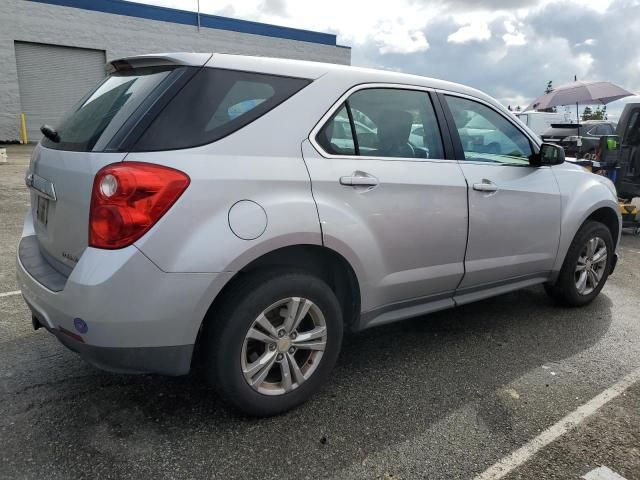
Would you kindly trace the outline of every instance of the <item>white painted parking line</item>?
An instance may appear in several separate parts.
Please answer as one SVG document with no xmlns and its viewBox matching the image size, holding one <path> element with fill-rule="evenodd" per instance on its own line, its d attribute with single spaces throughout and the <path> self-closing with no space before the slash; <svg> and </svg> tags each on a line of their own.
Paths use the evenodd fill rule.
<svg viewBox="0 0 640 480">
<path fill-rule="evenodd" d="M 627 480 L 604 465 L 589 472 L 581 478 L 588 480 Z"/>
<path fill-rule="evenodd" d="M 0 293 L 0 297 L 6 297 L 20 294 L 22 292 L 20 291 L 9 291 L 11 292 L 6 292 Z"/>
<path fill-rule="evenodd" d="M 612 399 L 616 398 L 632 385 L 640 380 L 640 367 L 627 375 L 615 384 L 569 414 L 522 447 L 508 455 L 479 475 L 473 480 L 496 480 L 502 478 L 518 467 L 524 464 L 539 451 L 581 423 Z"/>
</svg>

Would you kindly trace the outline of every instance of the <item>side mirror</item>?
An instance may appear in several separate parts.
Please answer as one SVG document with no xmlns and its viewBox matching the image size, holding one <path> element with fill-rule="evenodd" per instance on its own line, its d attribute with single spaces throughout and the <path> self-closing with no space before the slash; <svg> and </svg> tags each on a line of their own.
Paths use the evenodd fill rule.
<svg viewBox="0 0 640 480">
<path fill-rule="evenodd" d="M 563 148 L 559 145 L 548 143 L 542 143 L 539 154 L 534 156 L 534 161 L 530 163 L 535 166 L 549 166 L 562 164 L 565 160 L 565 153 Z"/>
</svg>

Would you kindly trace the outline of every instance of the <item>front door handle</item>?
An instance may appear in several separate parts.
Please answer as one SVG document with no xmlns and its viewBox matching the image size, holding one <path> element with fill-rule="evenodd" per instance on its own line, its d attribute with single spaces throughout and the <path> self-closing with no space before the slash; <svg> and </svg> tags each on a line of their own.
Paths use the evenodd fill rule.
<svg viewBox="0 0 640 480">
<path fill-rule="evenodd" d="M 494 183 L 488 180 L 484 179 L 483 179 L 481 183 L 474 183 L 473 185 L 473 189 L 477 191 L 486 192 L 495 192 L 498 190 L 498 186 Z"/>
<path fill-rule="evenodd" d="M 366 173 L 362 172 L 354 172 L 352 175 L 340 177 L 339 181 L 341 185 L 350 186 L 360 186 L 373 187 L 379 185 L 379 180 L 375 177 Z"/>
</svg>

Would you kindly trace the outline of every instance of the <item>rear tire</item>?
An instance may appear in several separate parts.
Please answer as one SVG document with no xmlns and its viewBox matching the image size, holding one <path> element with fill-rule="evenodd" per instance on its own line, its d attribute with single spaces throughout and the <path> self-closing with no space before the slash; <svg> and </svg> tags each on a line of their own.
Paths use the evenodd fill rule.
<svg viewBox="0 0 640 480">
<path fill-rule="evenodd" d="M 595 221 L 586 221 L 576 234 L 570 246 L 558 278 L 554 284 L 545 284 L 545 291 L 560 304 L 573 307 L 582 306 L 591 302 L 600 292 L 607 280 L 611 267 L 611 263 L 613 256 L 613 240 L 610 230 L 602 223 Z"/>
<path fill-rule="evenodd" d="M 340 351 L 343 332 L 343 323 L 340 305 L 334 293 L 324 281 L 306 273 L 287 270 L 278 270 L 249 274 L 231 287 L 207 324 L 204 337 L 205 361 L 205 373 L 210 384 L 219 391 L 226 403 L 246 414 L 263 417 L 274 415 L 291 409 L 304 402 L 324 384 L 336 362 Z"/>
</svg>

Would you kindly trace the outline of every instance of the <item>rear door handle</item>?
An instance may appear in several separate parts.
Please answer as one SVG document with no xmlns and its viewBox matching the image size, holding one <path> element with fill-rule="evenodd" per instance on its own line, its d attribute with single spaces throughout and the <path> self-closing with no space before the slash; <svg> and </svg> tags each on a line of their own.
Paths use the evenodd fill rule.
<svg viewBox="0 0 640 480">
<path fill-rule="evenodd" d="M 371 175 L 367 174 L 363 172 L 353 172 L 355 173 L 349 176 L 344 176 L 340 177 L 339 181 L 341 185 L 350 186 L 366 186 L 371 187 L 379 185 L 379 180 L 375 177 Z"/>
<path fill-rule="evenodd" d="M 484 179 L 481 183 L 474 183 L 473 185 L 473 189 L 477 191 L 486 192 L 495 192 L 498 190 L 498 186 L 494 183 L 488 180 Z"/>
</svg>

